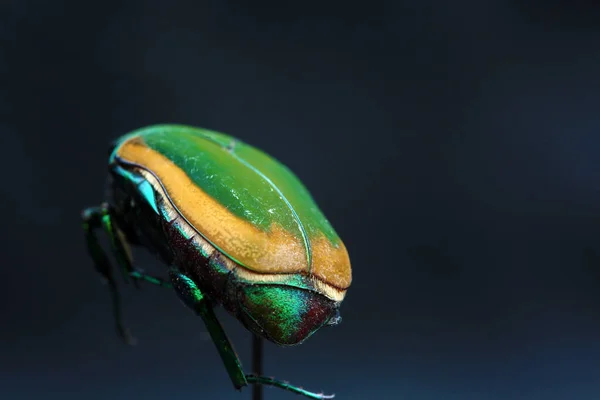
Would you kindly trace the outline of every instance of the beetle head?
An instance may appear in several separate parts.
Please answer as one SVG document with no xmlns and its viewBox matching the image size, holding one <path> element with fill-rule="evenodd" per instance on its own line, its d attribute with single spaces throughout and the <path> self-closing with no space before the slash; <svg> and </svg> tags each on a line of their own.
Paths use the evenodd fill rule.
<svg viewBox="0 0 600 400">
<path fill-rule="evenodd" d="M 315 291 L 279 284 L 255 284 L 243 286 L 238 293 L 239 306 L 241 310 L 240 317 L 245 326 L 258 335 L 279 345 L 293 345 L 300 344 L 320 328 L 325 325 L 335 325 L 341 321 L 338 308 L 339 303 L 330 299 Z"/>
</svg>

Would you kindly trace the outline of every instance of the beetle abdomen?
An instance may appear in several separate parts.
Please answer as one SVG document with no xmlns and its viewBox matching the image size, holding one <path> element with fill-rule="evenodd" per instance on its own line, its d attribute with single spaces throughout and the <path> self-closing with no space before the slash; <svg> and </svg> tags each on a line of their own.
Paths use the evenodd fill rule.
<svg viewBox="0 0 600 400">
<path fill-rule="evenodd" d="M 291 274 L 296 273 L 313 275 L 326 284 L 343 291 L 351 284 L 351 272 L 349 258 L 345 247 L 304 186 L 286 167 L 259 150 L 226 135 L 210 131 L 182 126 L 161 125 L 142 129 L 122 138 L 115 148 L 111 159 L 136 165 L 155 176 L 172 205 L 188 224 L 216 248 L 249 271 L 261 274 Z"/>
</svg>

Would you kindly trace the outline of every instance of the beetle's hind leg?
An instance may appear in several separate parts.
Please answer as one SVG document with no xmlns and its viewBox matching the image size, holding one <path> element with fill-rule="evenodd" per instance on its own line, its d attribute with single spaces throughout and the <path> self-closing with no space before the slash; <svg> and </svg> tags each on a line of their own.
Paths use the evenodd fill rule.
<svg viewBox="0 0 600 400">
<path fill-rule="evenodd" d="M 268 385 L 273 386 L 299 394 L 314 399 L 331 399 L 335 395 L 325 395 L 321 393 L 314 393 L 268 377 L 257 376 L 250 374 L 245 374 L 242 368 L 241 362 L 215 314 L 213 308 L 208 299 L 191 279 L 176 269 L 171 269 L 169 275 L 174 288 L 181 300 L 201 317 L 219 353 L 232 382 L 236 389 L 240 389 L 249 384 Z"/>
<path fill-rule="evenodd" d="M 113 275 L 109 260 L 105 252 L 100 245 L 96 234 L 97 230 L 104 228 L 103 220 L 106 213 L 105 207 L 93 207 L 85 209 L 82 213 L 83 227 L 86 239 L 88 251 L 94 263 L 96 269 L 108 285 L 111 295 L 113 307 L 113 311 L 117 332 L 122 339 L 128 344 L 135 344 L 135 339 L 125 327 L 123 323 L 121 301 L 116 281 Z"/>
<path fill-rule="evenodd" d="M 309 398 L 314 399 L 331 399 L 335 398 L 335 394 L 328 395 L 321 393 L 317 393 L 311 392 L 299 387 L 294 386 L 286 382 L 279 381 L 271 377 L 257 376 L 251 374 L 247 374 L 246 378 L 248 382 L 253 384 L 268 385 L 276 387 L 292 392 L 296 394 L 303 395 Z"/>
</svg>

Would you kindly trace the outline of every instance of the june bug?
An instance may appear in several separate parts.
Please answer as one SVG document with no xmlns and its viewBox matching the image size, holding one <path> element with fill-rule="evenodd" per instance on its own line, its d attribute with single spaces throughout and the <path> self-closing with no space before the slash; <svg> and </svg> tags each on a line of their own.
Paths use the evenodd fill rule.
<svg viewBox="0 0 600 400">
<path fill-rule="evenodd" d="M 264 152 L 228 135 L 208 130 L 179 125 L 156 125 L 134 131 L 116 140 L 110 149 L 107 199 L 101 206 L 85 209 L 82 214 L 88 249 L 98 271 L 107 282 L 111 290 L 118 333 L 129 343 L 133 339 L 123 326 L 116 282 L 106 254 L 97 241 L 96 230 L 103 229 L 109 237 L 111 249 L 126 280 L 138 285 L 141 280 L 174 289 L 182 301 L 202 318 L 234 385 L 238 389 L 249 384 L 272 385 L 317 399 L 332 397 L 309 392 L 274 379 L 243 372 L 240 362 L 212 308 L 220 304 L 256 336 L 283 346 L 300 344 L 322 326 L 335 325 L 340 321 L 339 308 L 351 283 L 351 266 L 346 248 L 305 187 L 289 169 Z M 133 266 L 130 245 L 146 247 L 169 267 L 167 280 L 153 276 Z"/>
</svg>

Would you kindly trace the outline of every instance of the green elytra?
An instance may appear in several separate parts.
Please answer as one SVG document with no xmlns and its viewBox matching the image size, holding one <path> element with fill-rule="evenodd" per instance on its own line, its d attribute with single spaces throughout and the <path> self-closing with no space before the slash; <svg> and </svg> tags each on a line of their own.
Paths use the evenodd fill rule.
<svg viewBox="0 0 600 400">
<path fill-rule="evenodd" d="M 187 173 L 197 185 L 239 217 L 266 231 L 274 220 L 287 230 L 303 237 L 309 254 L 309 238 L 322 234 L 333 244 L 339 243 L 339 238 L 315 204 L 307 190 L 287 168 L 266 154 L 227 135 L 206 130 L 183 126 L 163 125 L 135 131 L 119 140 L 118 144 L 133 136 L 141 137 L 149 148 L 162 154 Z M 127 243 L 118 233 L 117 218 L 114 210 L 109 204 L 84 210 L 83 217 L 89 251 L 99 272 L 108 283 L 111 290 L 118 333 L 128 341 L 132 340 L 121 322 L 120 302 L 115 280 L 110 270 L 107 258 L 97 241 L 95 230 L 102 229 L 108 234 L 112 250 L 126 279 L 132 279 L 137 286 L 138 281 L 146 281 L 161 286 L 174 288 L 183 301 L 203 319 L 236 389 L 248 384 L 271 385 L 313 398 L 320 399 L 334 397 L 321 394 L 315 394 L 271 378 L 244 374 L 240 362 L 215 315 L 208 298 L 190 277 L 177 268 L 171 268 L 168 280 L 154 277 L 134 268 L 128 254 Z M 301 296 L 289 295 L 286 290 L 279 288 L 270 291 L 274 296 L 268 297 L 266 291 L 256 285 L 249 293 L 249 298 L 268 300 L 288 307 L 280 317 L 292 327 L 296 316 L 303 305 Z M 141 184 L 138 189 L 148 201 L 153 197 L 150 186 Z M 246 191 L 236 190 L 241 175 Z M 222 147 L 230 147 L 236 150 L 228 155 L 222 151 Z M 269 171 L 268 176 L 261 171 Z"/>
<path fill-rule="evenodd" d="M 288 231 L 304 238 L 306 243 L 311 238 L 323 234 L 334 246 L 340 243 L 339 237 L 329 222 L 316 204 L 310 193 L 297 177 L 284 165 L 260 150 L 226 134 L 209 130 L 181 125 L 157 125 L 135 131 L 121 139 L 122 142 L 132 137 L 140 137 L 149 148 L 163 155 L 186 173 L 195 184 L 237 216 L 246 220 L 264 230 L 268 230 L 272 222 L 277 222 Z M 233 150 L 228 153 L 221 151 L 224 147 Z"/>
</svg>

